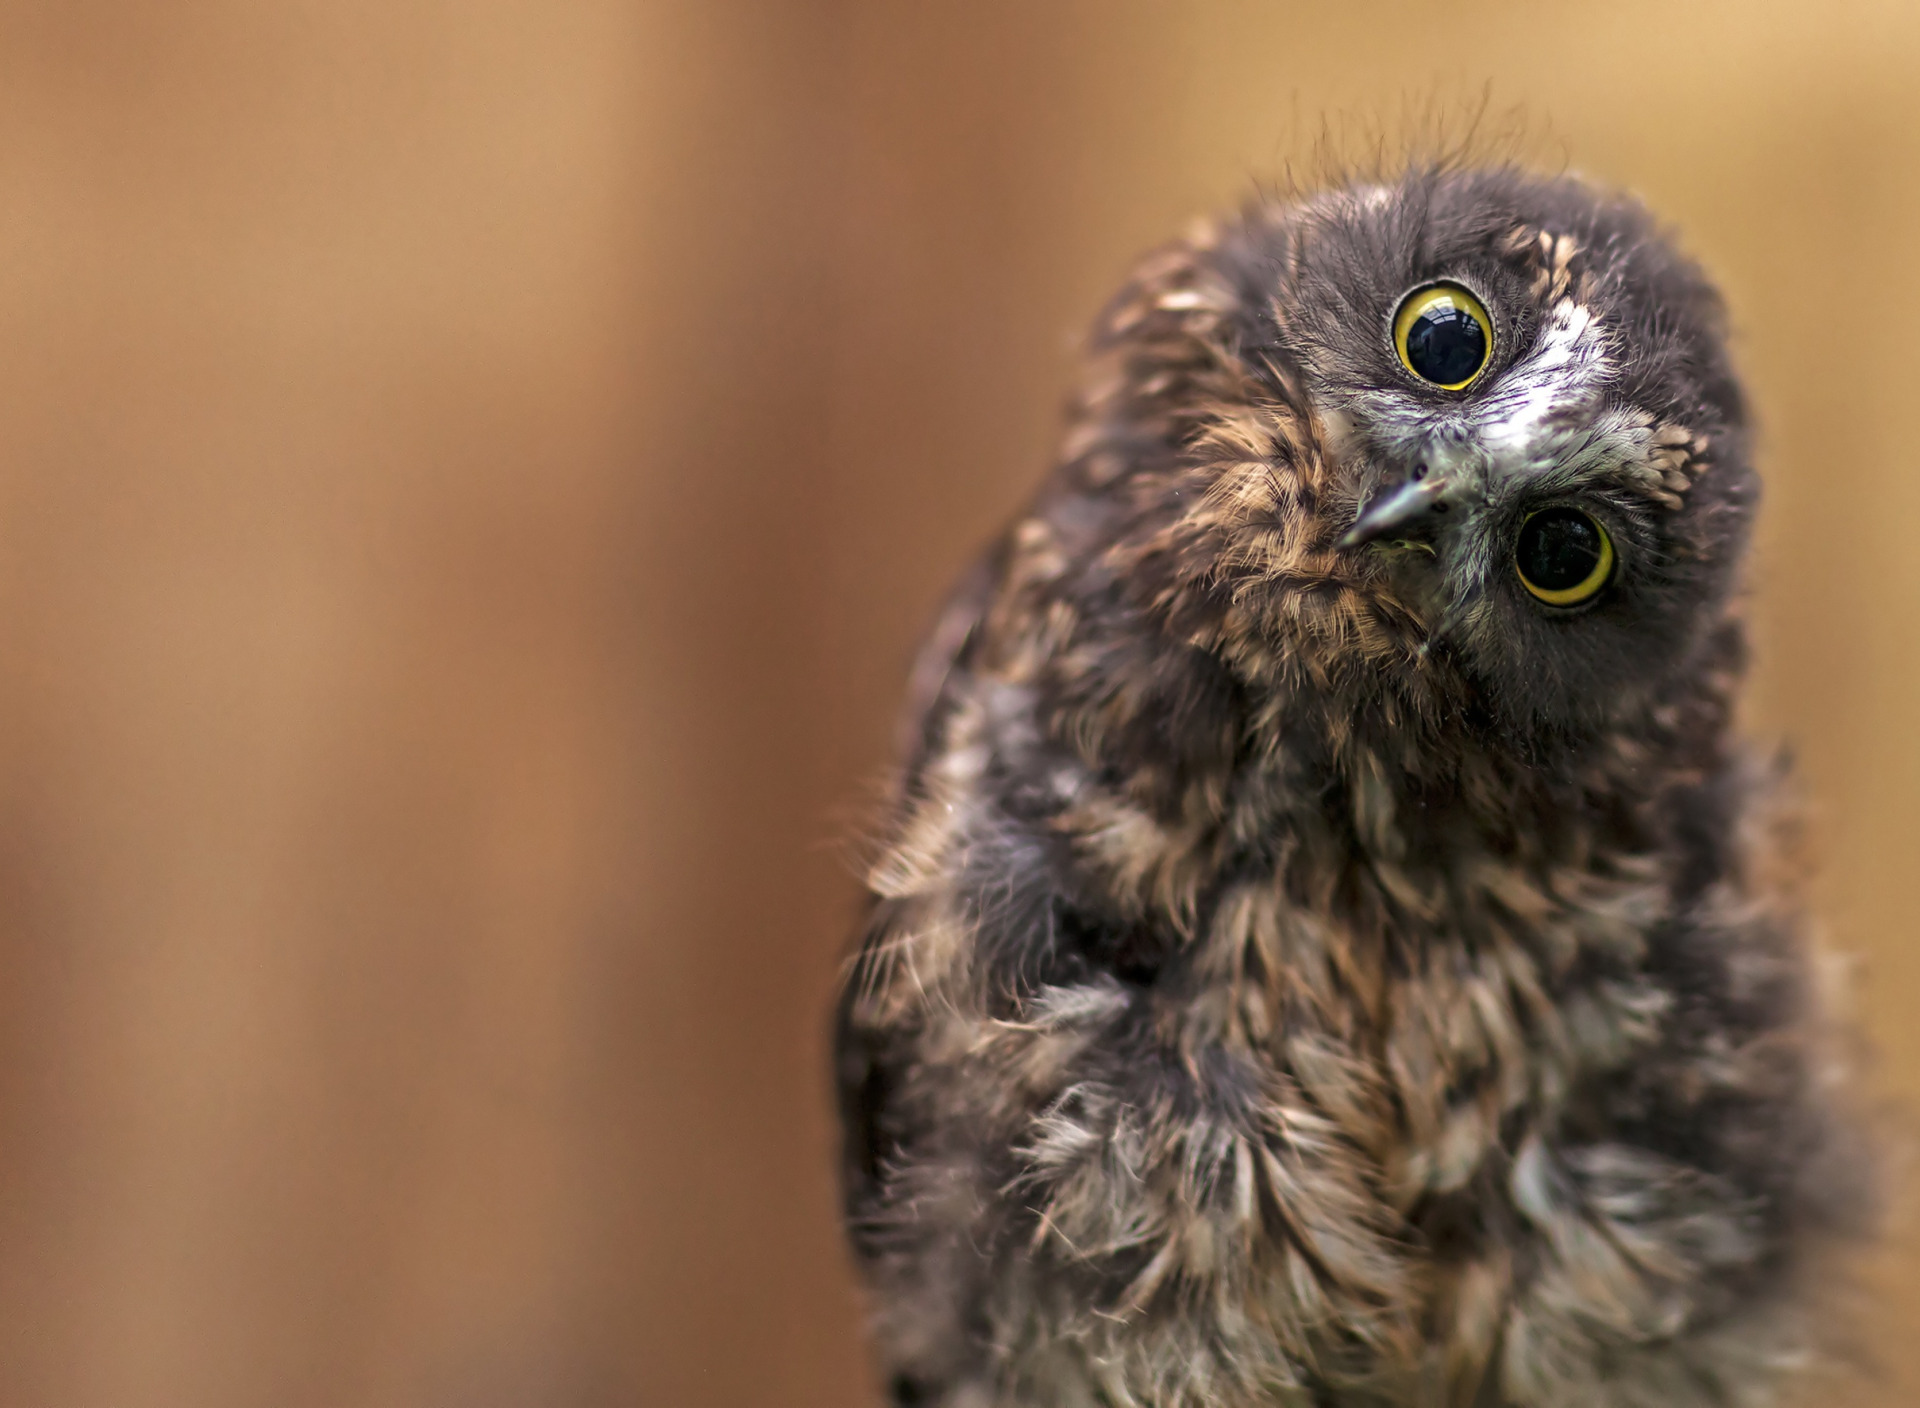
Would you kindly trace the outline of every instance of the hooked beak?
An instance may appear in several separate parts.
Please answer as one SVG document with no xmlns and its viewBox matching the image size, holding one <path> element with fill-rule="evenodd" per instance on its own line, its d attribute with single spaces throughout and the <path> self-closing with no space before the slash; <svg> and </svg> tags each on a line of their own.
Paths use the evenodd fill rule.
<svg viewBox="0 0 1920 1408">
<path fill-rule="evenodd" d="M 1436 473 L 1406 482 L 1376 498 L 1339 540 L 1337 546 L 1346 549 L 1372 542 L 1411 525 L 1431 512 L 1452 485 L 1446 475 Z"/>
</svg>

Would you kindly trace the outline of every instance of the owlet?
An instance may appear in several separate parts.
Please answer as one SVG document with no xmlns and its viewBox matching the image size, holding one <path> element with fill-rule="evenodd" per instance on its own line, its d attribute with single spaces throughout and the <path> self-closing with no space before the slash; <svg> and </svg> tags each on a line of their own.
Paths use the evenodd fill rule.
<svg viewBox="0 0 1920 1408">
<path fill-rule="evenodd" d="M 911 744 L 837 1021 L 847 1212 L 892 1402 L 902 1408 L 1753 1408 L 1806 1358 L 1809 1286 L 1862 1199 L 1783 859 L 1779 768 L 1745 746 L 1732 724 L 1745 661 L 1738 581 L 1757 490 L 1717 293 L 1629 198 L 1509 169 L 1429 169 L 1251 206 L 1149 256 L 1099 318 L 1057 469 L 951 602 L 914 674 Z"/>
</svg>

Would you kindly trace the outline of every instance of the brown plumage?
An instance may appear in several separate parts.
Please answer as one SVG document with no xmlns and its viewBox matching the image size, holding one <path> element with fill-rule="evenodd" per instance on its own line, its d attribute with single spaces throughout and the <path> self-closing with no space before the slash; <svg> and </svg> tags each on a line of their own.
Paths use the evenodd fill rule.
<svg viewBox="0 0 1920 1408">
<path fill-rule="evenodd" d="M 1508 170 L 1422 169 L 1397 180 L 1267 200 L 1147 258 L 1098 322 L 1059 469 L 950 605 L 915 676 L 914 739 L 838 1020 L 848 1214 L 893 1403 L 961 1408 L 1250 1408 L 1255 1405 L 1607 1408 L 1757 1406 L 1805 1355 L 1814 1270 L 1862 1201 L 1857 1165 L 1836 1123 L 1778 817 L 1776 769 L 1744 748 L 1731 723 L 1745 653 L 1736 584 L 1756 492 L 1716 294 L 1628 199 Z"/>
</svg>

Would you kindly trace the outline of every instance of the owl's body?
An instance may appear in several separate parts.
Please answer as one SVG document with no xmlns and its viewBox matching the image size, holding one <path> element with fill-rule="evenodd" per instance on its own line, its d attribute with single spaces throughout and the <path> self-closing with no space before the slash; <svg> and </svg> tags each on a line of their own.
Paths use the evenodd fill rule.
<svg viewBox="0 0 1920 1408">
<path fill-rule="evenodd" d="M 1735 586 L 1756 492 L 1716 295 L 1629 202 L 1509 172 L 1435 171 L 1250 209 L 1148 259 L 1101 319 L 1060 468 L 951 605 L 915 676 L 914 740 L 838 1029 L 849 1219 L 895 1404 L 1022 1408 L 1693 1408 L 1760 1404 L 1804 1352 L 1805 1285 L 1850 1206 L 1773 799 L 1777 780 L 1731 731 L 1744 651 Z M 1412 319 L 1410 293 L 1439 288 L 1440 310 Z"/>
</svg>

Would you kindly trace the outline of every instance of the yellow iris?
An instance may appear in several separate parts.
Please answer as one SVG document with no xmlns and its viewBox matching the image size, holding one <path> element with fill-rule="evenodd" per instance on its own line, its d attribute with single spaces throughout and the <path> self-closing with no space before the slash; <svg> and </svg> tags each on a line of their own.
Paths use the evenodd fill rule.
<svg viewBox="0 0 1920 1408">
<path fill-rule="evenodd" d="M 1531 595 L 1548 605 L 1562 607 L 1580 605 L 1597 595 L 1609 582 L 1615 565 L 1615 550 L 1609 534 L 1597 520 L 1572 508 L 1555 508 L 1531 515 L 1523 526 L 1515 555 L 1516 570 L 1521 582 Z"/>
<path fill-rule="evenodd" d="M 1395 316 L 1393 330 L 1395 350 L 1406 368 L 1422 379 L 1448 390 L 1459 390 L 1469 385 L 1486 365 L 1493 347 L 1493 328 L 1487 311 L 1474 295 L 1458 284 L 1438 283 L 1415 290 L 1405 298 Z"/>
</svg>

